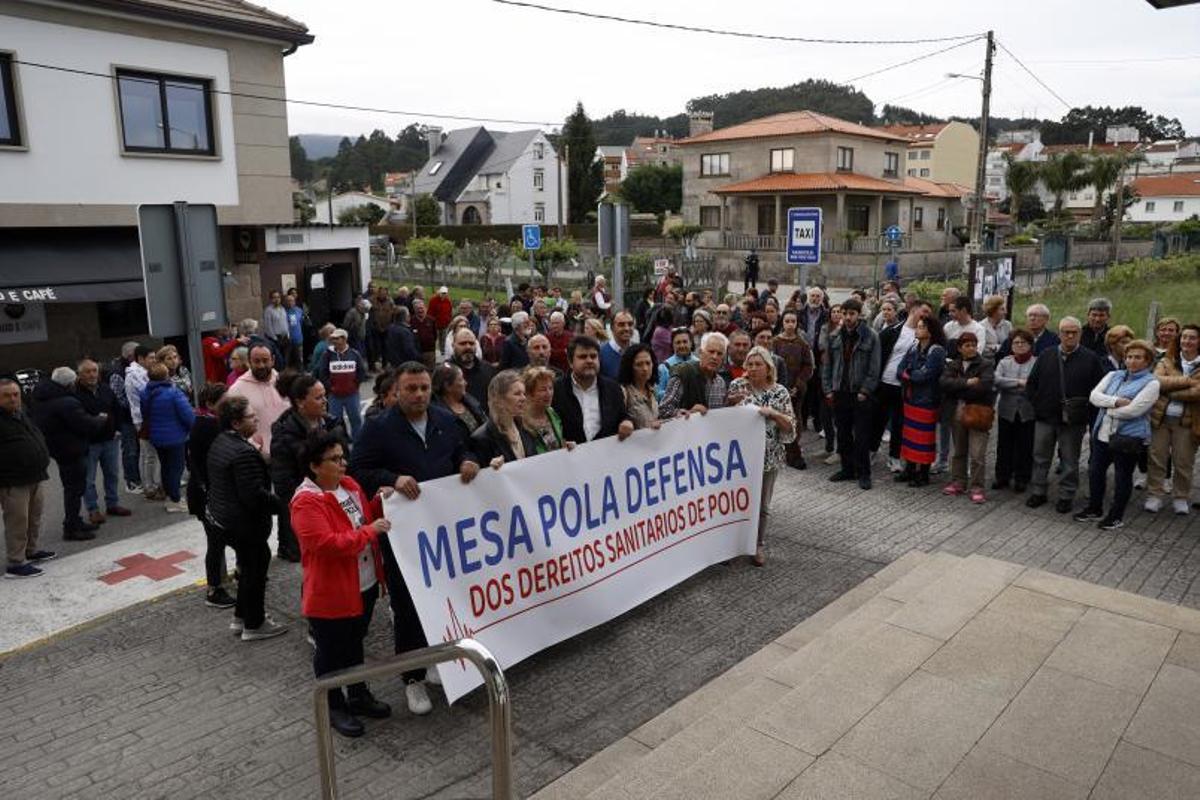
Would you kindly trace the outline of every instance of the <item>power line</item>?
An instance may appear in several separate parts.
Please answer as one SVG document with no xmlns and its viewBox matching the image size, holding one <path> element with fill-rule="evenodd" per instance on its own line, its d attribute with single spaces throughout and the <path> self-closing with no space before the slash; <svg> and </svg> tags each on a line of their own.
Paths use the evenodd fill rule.
<svg viewBox="0 0 1200 800">
<path fill-rule="evenodd" d="M 912 58 L 893 64 L 841 81 L 842 84 L 851 84 L 867 78 L 871 77 L 936 56 L 949 51 L 975 42 L 984 37 L 977 35 L 970 39 Z"/>
<path fill-rule="evenodd" d="M 1064 99 L 1031 70 L 1004 45 L 1002 41 L 997 41 L 998 46 L 1019 66 L 1044 89 L 1067 108 L 1073 108 L 1073 105 Z"/>
<path fill-rule="evenodd" d="M 816 44 L 892 45 L 932 43 L 954 41 L 980 36 L 976 33 L 932 38 L 872 40 L 856 39 L 818 38 L 768 34 L 693 26 L 590 12 L 544 5 L 520 0 L 492 0 L 497 3 L 526 9 L 614 22 L 687 32 L 763 40 Z"/>
<path fill-rule="evenodd" d="M 210 86 L 209 91 L 214 94 L 250 99 L 278 102 L 321 108 L 382 114 L 460 121 L 543 126 L 550 127 L 560 124 L 555 122 L 478 117 L 420 111 L 357 106 L 319 101 L 284 98 L 218 89 Z M 111 81 L 117 79 L 116 75 L 48 64 L 14 59 L 11 63 L 31 67 L 72 74 L 106 79 Z M 121 75 L 119 80 L 157 84 L 157 80 L 130 75 Z"/>
</svg>

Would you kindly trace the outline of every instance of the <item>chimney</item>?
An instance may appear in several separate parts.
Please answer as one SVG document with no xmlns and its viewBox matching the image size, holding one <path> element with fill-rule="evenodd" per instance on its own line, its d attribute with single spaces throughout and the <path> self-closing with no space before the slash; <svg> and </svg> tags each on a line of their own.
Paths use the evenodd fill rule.
<svg viewBox="0 0 1200 800">
<path fill-rule="evenodd" d="M 713 131 L 713 112 L 709 111 L 694 111 L 688 113 L 689 131 L 689 137 L 699 136 Z"/>
<path fill-rule="evenodd" d="M 431 126 L 426 129 L 426 134 L 428 147 L 429 157 L 433 158 L 439 148 L 442 141 L 442 128 L 435 126 Z"/>
</svg>

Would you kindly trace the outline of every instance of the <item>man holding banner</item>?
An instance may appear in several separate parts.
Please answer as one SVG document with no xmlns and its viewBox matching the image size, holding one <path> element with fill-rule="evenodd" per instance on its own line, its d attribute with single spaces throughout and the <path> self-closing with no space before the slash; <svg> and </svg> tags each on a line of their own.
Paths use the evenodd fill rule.
<svg viewBox="0 0 1200 800">
<path fill-rule="evenodd" d="M 383 414 L 366 421 L 352 451 L 350 473 L 363 488 L 367 496 L 372 496 L 382 487 L 390 487 L 409 500 L 416 500 L 421 494 L 420 483 L 457 474 L 463 484 L 471 482 L 479 472 L 479 466 L 450 412 L 430 405 L 431 381 L 429 370 L 419 362 L 408 362 L 397 367 L 398 402 L 396 406 Z M 393 620 L 395 652 L 399 653 L 424 647 L 428 644 L 407 585 L 398 565 L 394 549 L 402 536 L 411 533 L 413 527 L 400 517 L 392 517 L 398 532 L 382 550 Z M 428 677 L 436 683 L 436 672 L 417 670 L 404 673 L 408 707 L 413 714 L 424 715 L 433 709 L 422 678 Z"/>
</svg>

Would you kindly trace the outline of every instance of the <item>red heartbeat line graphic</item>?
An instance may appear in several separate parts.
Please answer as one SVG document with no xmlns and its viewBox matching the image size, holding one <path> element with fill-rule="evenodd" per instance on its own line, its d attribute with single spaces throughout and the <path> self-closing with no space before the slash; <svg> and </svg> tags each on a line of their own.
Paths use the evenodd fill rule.
<svg viewBox="0 0 1200 800">
<path fill-rule="evenodd" d="M 453 605 L 448 597 L 446 601 L 450 620 L 450 624 L 445 629 L 443 636 L 443 642 L 449 642 L 457 639 L 466 638 L 474 637 L 475 630 L 460 621 Z M 464 659 L 459 658 L 455 661 L 464 672 L 467 670 L 467 665 Z"/>
</svg>

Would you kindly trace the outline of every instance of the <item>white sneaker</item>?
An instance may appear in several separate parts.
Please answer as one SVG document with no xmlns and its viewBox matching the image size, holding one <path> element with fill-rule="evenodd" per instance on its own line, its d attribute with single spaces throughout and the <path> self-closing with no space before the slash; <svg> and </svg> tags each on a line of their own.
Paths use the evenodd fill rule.
<svg viewBox="0 0 1200 800">
<path fill-rule="evenodd" d="M 172 502 L 168 501 L 165 505 L 165 511 L 168 513 L 186 513 L 188 510 L 186 503 L 182 500 L 178 502 Z"/>
<path fill-rule="evenodd" d="M 242 619 L 237 617 L 234 617 L 229 626 L 229 630 L 236 636 L 240 637 L 244 630 L 244 623 Z"/>
<path fill-rule="evenodd" d="M 424 683 L 415 681 L 407 684 L 405 690 L 407 704 L 410 712 L 415 715 L 428 715 L 432 710 L 433 706 L 426 689 Z"/>
<path fill-rule="evenodd" d="M 825 437 L 825 433 L 822 429 L 821 431 L 818 431 L 818 437 L 822 439 L 826 438 Z"/>
<path fill-rule="evenodd" d="M 834 452 L 827 455 L 823 462 L 826 465 L 835 465 L 840 463 L 841 459 L 839 453 Z"/>
<path fill-rule="evenodd" d="M 888 467 L 891 473 L 899 473 L 903 471 L 903 464 L 901 460 L 896 458 L 888 457 Z"/>
<path fill-rule="evenodd" d="M 1184 499 L 1175 499 L 1173 502 L 1173 510 L 1176 515 L 1188 515 L 1190 512 L 1190 505 L 1188 501 Z"/>
<path fill-rule="evenodd" d="M 425 683 L 434 686 L 442 686 L 442 681 L 437 667 L 430 667 L 426 669 Z"/>
<path fill-rule="evenodd" d="M 1155 496 L 1150 496 L 1145 501 L 1143 507 L 1144 510 L 1149 513 L 1157 513 L 1161 510 L 1162 502 L 1160 498 Z"/>
<path fill-rule="evenodd" d="M 946 472 L 948 464 L 944 463 L 934 463 L 930 469 L 930 474 L 941 474 Z"/>
<path fill-rule="evenodd" d="M 269 617 L 264 619 L 263 625 L 256 629 L 244 628 L 241 635 L 241 641 L 254 641 L 272 638 L 279 636 L 287 632 L 287 627 L 279 624 Z"/>
<path fill-rule="evenodd" d="M 881 441 L 884 443 L 890 443 L 891 439 L 890 430 L 885 430 L 882 435 Z"/>
<path fill-rule="evenodd" d="M 1147 477 L 1146 473 L 1139 473 L 1135 473 L 1135 478 L 1133 484 L 1133 488 L 1139 490 L 1144 490 L 1147 486 Z"/>
</svg>

